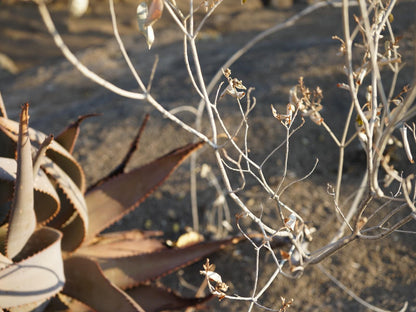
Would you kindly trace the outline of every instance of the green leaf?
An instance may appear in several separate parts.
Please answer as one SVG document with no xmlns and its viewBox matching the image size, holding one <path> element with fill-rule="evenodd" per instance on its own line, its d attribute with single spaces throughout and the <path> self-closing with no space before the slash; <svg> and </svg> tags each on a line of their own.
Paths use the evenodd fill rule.
<svg viewBox="0 0 416 312">
<path fill-rule="evenodd" d="M 202 141 L 197 143 L 190 144 L 175 150 L 148 164 L 124 174 L 119 175 L 101 184 L 94 188 L 86 194 L 86 201 L 88 209 L 88 218 L 90 221 L 88 233 L 86 241 L 92 240 L 96 235 L 134 209 L 150 195 L 160 184 L 164 182 L 177 166 L 182 163 L 187 156 L 204 144 Z"/>
<path fill-rule="evenodd" d="M 131 312 L 144 311 L 134 300 L 112 283 L 105 278 L 100 268 L 96 262 L 87 258 L 74 256 L 65 260 L 64 265 L 67 280 L 64 288 L 63 293 L 82 302 L 96 311 L 105 312 L 118 312 L 116 311 Z"/>
<path fill-rule="evenodd" d="M 28 123 L 29 117 L 28 112 L 29 106 L 27 103 L 22 109 L 20 116 L 20 123 L 17 147 L 17 167 L 15 192 L 11 209 L 7 235 L 6 248 L 7 257 L 11 258 L 15 257 L 22 249 L 34 231 L 36 226 L 36 218 L 34 210 L 33 171 L 32 165 L 31 146 L 28 131 Z"/>
<path fill-rule="evenodd" d="M 35 302 L 40 302 L 51 297 L 62 289 L 65 281 L 60 245 L 60 241 L 62 236 L 60 232 L 50 228 L 44 227 L 33 233 L 33 234 L 17 258 L 16 263 L 10 264 L 0 269 L 0 308 L 7 308 L 14 307 Z"/>
</svg>

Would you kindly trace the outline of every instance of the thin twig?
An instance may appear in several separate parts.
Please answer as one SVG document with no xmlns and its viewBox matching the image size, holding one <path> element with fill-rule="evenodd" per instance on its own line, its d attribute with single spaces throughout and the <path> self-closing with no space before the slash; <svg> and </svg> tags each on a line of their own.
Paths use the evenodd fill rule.
<svg viewBox="0 0 416 312">
<path fill-rule="evenodd" d="M 354 111 L 354 106 L 352 102 L 344 125 L 344 129 L 341 140 L 338 145 L 339 147 L 339 154 L 338 169 L 336 185 L 335 194 L 335 202 L 338 206 L 339 204 L 339 199 L 341 191 L 342 178 L 344 165 L 344 158 L 345 148 L 348 144 L 348 141 L 346 144 L 346 141 L 353 111 Z"/>
<path fill-rule="evenodd" d="M 139 100 L 146 100 L 164 116 L 180 126 L 185 130 L 207 143 L 214 148 L 217 146 L 210 139 L 199 131 L 191 127 L 170 113 L 149 94 L 144 94 L 135 92 L 131 92 L 117 87 L 108 81 L 102 78 L 95 73 L 91 71 L 77 59 L 77 57 L 71 52 L 62 39 L 55 27 L 48 10 L 43 0 L 39 0 L 35 2 L 38 4 L 38 8 L 45 25 L 53 38 L 57 46 L 70 63 L 80 71 L 84 76 L 114 93 L 127 98 Z"/>
<path fill-rule="evenodd" d="M 44 23 L 55 42 L 56 46 L 60 49 L 62 53 L 72 65 L 78 69 L 84 76 L 114 93 L 124 97 L 133 99 L 142 100 L 146 100 L 146 95 L 142 93 L 132 92 L 119 88 L 90 70 L 86 66 L 82 64 L 76 56 L 72 53 L 64 42 L 62 38 L 56 28 L 54 24 L 44 1 L 42 0 L 37 0 L 38 7 L 39 11 Z"/>
<path fill-rule="evenodd" d="M 156 71 L 159 60 L 159 56 L 157 55 L 156 54 L 155 59 L 152 68 L 151 73 L 149 79 L 148 86 L 147 84 L 146 92 L 149 94 L 151 90 L 152 85 Z"/>
<path fill-rule="evenodd" d="M 113 31 L 117 42 L 125 61 L 143 93 L 146 93 L 146 89 L 139 75 L 138 74 L 137 70 L 132 63 L 130 58 L 126 50 L 123 42 L 121 39 L 118 29 L 116 15 L 114 5 L 114 0 L 109 0 L 109 4 L 112 23 Z"/>
</svg>

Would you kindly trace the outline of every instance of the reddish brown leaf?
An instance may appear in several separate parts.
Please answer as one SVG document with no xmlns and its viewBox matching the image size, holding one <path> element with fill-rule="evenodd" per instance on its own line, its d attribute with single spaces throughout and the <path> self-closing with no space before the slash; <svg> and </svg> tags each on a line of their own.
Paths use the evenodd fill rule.
<svg viewBox="0 0 416 312">
<path fill-rule="evenodd" d="M 131 256 L 146 253 L 152 252 L 167 248 L 160 239 L 152 238 L 155 236 L 138 230 L 110 233 L 98 236 L 91 244 L 82 247 L 75 253 L 78 255 L 82 255 L 95 258 L 114 258 Z M 157 232 L 153 232 L 154 235 Z"/>
<path fill-rule="evenodd" d="M 223 248 L 227 245 L 238 242 L 237 238 L 218 241 L 202 243 L 182 248 L 174 248 L 152 253 L 129 257 L 113 259 L 101 259 L 99 262 L 103 270 L 106 277 L 121 288 L 123 289 L 132 287 L 144 282 L 163 276 L 207 256 L 208 255 Z"/>
<path fill-rule="evenodd" d="M 124 173 L 125 169 L 133 154 L 137 149 L 139 141 L 149 119 L 150 115 L 148 114 L 147 113 L 138 131 L 131 144 L 129 149 L 120 164 L 106 176 L 105 176 L 96 182 L 92 185 L 88 187 L 87 192 L 93 189 L 99 185 L 113 177 L 118 175 Z"/>
<path fill-rule="evenodd" d="M 0 221 L 0 225 L 2 225 L 6 222 L 11 206 L 11 202 L 13 197 L 15 177 L 16 170 L 17 166 L 15 160 L 10 158 L 5 158 L 1 157 L 0 160 Z"/>
<path fill-rule="evenodd" d="M 133 299 L 141 305 L 146 312 L 156 312 L 169 310 L 173 310 L 184 309 L 188 307 L 197 305 L 202 303 L 212 298 L 212 294 L 201 298 L 184 298 L 179 296 L 169 289 L 154 286 L 146 285 L 140 285 L 140 286 L 130 289 L 127 292 Z"/>
<path fill-rule="evenodd" d="M 280 251 L 281 257 L 285 260 L 290 260 L 290 256 L 289 253 L 285 252 L 287 251 L 281 250 Z"/>
<path fill-rule="evenodd" d="M 38 151 L 37 152 L 33 159 L 33 172 L 35 177 L 36 175 L 39 170 L 42 158 L 43 157 L 45 156 L 47 150 L 53 139 L 54 138 L 52 134 L 50 134 L 42 143 L 39 147 Z"/>
<path fill-rule="evenodd" d="M 20 116 L 20 120 L 19 133 L 17 147 L 17 166 L 15 192 L 11 209 L 6 244 L 6 250 L 8 258 L 12 258 L 18 254 L 24 246 L 35 229 L 36 225 L 36 218 L 34 210 L 33 179 L 33 174 L 31 148 L 28 131 L 28 124 L 29 116 L 28 112 L 29 106 L 27 103 L 22 109 Z"/>
<path fill-rule="evenodd" d="M 72 180 L 77 186 L 82 193 L 84 193 L 86 189 L 85 177 L 82 168 L 76 160 L 63 148 L 59 144 L 54 141 L 51 142 L 51 146 L 56 148 L 49 148 L 45 154 L 64 171 Z"/>
<path fill-rule="evenodd" d="M 61 290 L 65 281 L 63 269 L 62 257 L 60 247 L 61 233 L 53 229 L 44 227 L 33 234 L 21 252 L 18 256 L 17 262 L 0 269 L 0 307 L 7 308 L 37 302 L 41 302 L 49 298 Z"/>
<path fill-rule="evenodd" d="M 80 131 L 80 126 L 81 122 L 88 118 L 99 115 L 97 114 L 86 114 L 88 115 L 79 116 L 77 120 L 71 124 L 65 129 L 56 137 L 56 141 L 62 146 L 70 153 L 72 154 L 76 142 Z"/>
<path fill-rule="evenodd" d="M 150 4 L 147 18 L 145 22 L 146 27 L 147 26 L 150 26 L 154 24 L 162 15 L 164 6 L 164 4 L 163 0 L 152 0 L 151 4 Z"/>
<path fill-rule="evenodd" d="M 39 170 L 35 178 L 34 189 L 35 190 L 34 197 L 34 206 L 37 220 L 38 224 L 45 224 L 55 216 L 58 212 L 60 208 L 60 202 L 59 197 L 55 189 L 49 180 L 46 174 L 41 170 Z"/>
<path fill-rule="evenodd" d="M 135 240 L 151 238 L 160 237 L 164 234 L 162 231 L 151 231 L 153 230 L 145 231 L 137 229 L 132 229 L 134 230 L 120 231 L 116 232 L 112 232 L 101 234 L 97 237 L 97 241 L 103 239 L 108 242 L 111 241 L 118 241 L 126 239 L 128 240 L 132 239 Z"/>
<path fill-rule="evenodd" d="M 48 175 L 56 184 L 57 191 L 60 198 L 61 205 L 61 209 L 57 216 L 48 224 L 51 226 L 57 228 L 64 234 L 62 241 L 62 249 L 65 251 L 73 251 L 81 245 L 85 238 L 88 226 L 88 219 L 86 203 L 85 203 L 83 195 L 75 184 L 60 167 L 46 157 L 44 157 L 44 161 L 41 166 Z"/>
<path fill-rule="evenodd" d="M 81 257 L 72 257 L 64 261 L 65 274 L 67 279 L 63 293 L 80 301 L 97 311 L 104 312 L 118 312 L 116 311 L 131 312 L 144 311 L 139 305 L 124 292 L 104 277 L 103 273 L 96 262 L 87 258 Z"/>
<path fill-rule="evenodd" d="M 0 152 L 0 157 L 14 159 L 16 158 L 16 142 L 9 138 L 3 131 L 3 129 L 1 125 L 0 126 L 0 147 L 1 145 Z"/>
<path fill-rule="evenodd" d="M 177 166 L 182 163 L 184 159 L 194 151 L 202 146 L 203 142 L 194 143 L 175 150 L 148 164 L 124 174 L 119 175 L 101 184 L 86 194 L 86 199 L 88 210 L 88 214 L 90 222 L 89 229 L 86 241 L 92 240 L 96 235 L 129 212 L 134 209 L 150 195 L 160 184 L 164 182 Z"/>
<path fill-rule="evenodd" d="M 94 312 L 94 310 L 77 300 L 61 293 L 59 293 L 53 298 L 51 300 L 48 305 L 43 312 Z"/>
<path fill-rule="evenodd" d="M 85 246 L 75 252 L 79 255 L 82 255 L 94 258 L 115 258 L 131 256 L 140 254 L 152 252 L 167 248 L 160 240 L 152 239 L 142 239 L 144 240 L 136 241 L 133 240 L 129 241 L 125 241 L 106 243 L 101 244 L 101 243 Z"/>
<path fill-rule="evenodd" d="M 56 214 L 59 209 L 59 198 L 55 190 L 46 175 L 43 171 L 38 171 L 36 176 L 34 178 L 34 204 L 37 222 L 42 224 L 44 223 Z M 4 204 L 8 201 L 12 199 L 11 196 L 13 193 L 13 188 L 16 179 L 17 163 L 14 159 L 0 157 L 0 203 Z M 8 215 L 9 209 L 3 207 L 0 211 L 0 224 L 4 223 L 4 218 Z"/>
<path fill-rule="evenodd" d="M 85 177 L 81 167 L 69 152 L 58 143 L 56 141 L 52 141 L 47 150 L 46 155 L 66 172 L 66 173 L 74 182 L 83 193 L 85 190 Z M 0 117 L 0 127 L 4 133 L 11 139 L 17 143 L 18 124 L 14 121 Z M 32 143 L 36 148 L 40 147 L 47 137 L 45 134 L 39 131 L 29 128 L 29 136 Z"/>
</svg>

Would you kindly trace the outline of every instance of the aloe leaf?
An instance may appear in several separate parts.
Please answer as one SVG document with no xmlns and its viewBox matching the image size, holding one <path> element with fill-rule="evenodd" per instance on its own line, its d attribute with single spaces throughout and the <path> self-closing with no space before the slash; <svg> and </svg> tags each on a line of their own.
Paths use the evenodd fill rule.
<svg viewBox="0 0 416 312">
<path fill-rule="evenodd" d="M 7 219 L 11 206 L 11 201 L 1 201 L 0 204 L 0 226 L 4 225 L 6 223 Z M 2 193 L 5 188 L 4 185 L 3 186 L 1 182 L 0 184 L 0 200 L 2 200 Z M 11 185 L 10 190 L 11 193 L 13 191 L 13 187 Z M 0 249 L 1 251 L 1 247 Z"/>
<path fill-rule="evenodd" d="M 90 223 L 86 241 L 93 239 L 96 235 L 134 209 L 150 195 L 160 184 L 164 182 L 177 166 L 182 163 L 187 156 L 204 144 L 202 141 L 197 143 L 190 144 L 175 150 L 144 166 L 134 169 L 127 173 L 119 175 L 99 185 L 86 194 L 86 199 Z"/>
<path fill-rule="evenodd" d="M 16 155 L 16 141 L 12 140 L 6 133 L 9 132 L 3 128 L 0 123 L 0 147 L 1 145 L 0 152 L 0 157 L 12 158 L 14 159 Z"/>
<path fill-rule="evenodd" d="M 9 265 L 13 263 L 11 260 L 2 254 L 0 252 L 0 270 Z"/>
<path fill-rule="evenodd" d="M 69 152 L 56 141 L 52 141 L 46 153 L 46 155 L 66 172 L 68 176 L 72 179 L 81 191 L 84 192 L 85 190 L 85 177 L 82 168 Z M 14 121 L 0 117 L 0 127 L 5 134 L 10 138 L 16 142 L 17 142 L 18 124 Z M 33 145 L 38 148 L 45 140 L 48 136 L 41 132 L 33 129 L 29 127 L 29 133 L 30 139 Z"/>
<path fill-rule="evenodd" d="M 202 303 L 212 298 L 212 294 L 201 298 L 184 298 L 174 293 L 172 290 L 156 286 L 145 285 L 141 285 L 126 291 L 135 301 L 141 303 L 140 304 L 146 312 L 156 312 L 169 310 L 173 310 L 184 309 L 188 307 L 197 305 Z"/>
<path fill-rule="evenodd" d="M 133 154 L 137 149 L 141 136 L 149 119 L 150 115 L 148 114 L 147 113 L 143 121 L 139 130 L 133 140 L 128 151 L 119 165 L 106 176 L 102 178 L 96 182 L 92 185 L 88 187 L 87 192 L 113 177 L 118 175 L 124 173 L 125 169 Z"/>
<path fill-rule="evenodd" d="M 155 252 L 167 248 L 165 244 L 159 239 L 153 237 L 144 232 L 137 230 L 130 231 L 127 231 L 111 233 L 100 235 L 89 245 L 83 246 L 76 251 L 77 255 L 82 255 L 95 258 L 115 258 L 131 256 L 146 253 Z"/>
<path fill-rule="evenodd" d="M 21 306 L 9 308 L 8 311 L 9 312 L 43 312 L 49 302 L 49 299 L 44 299 L 36 302 L 32 302 Z"/>
<path fill-rule="evenodd" d="M 168 274 L 176 270 L 199 260 L 214 252 L 219 250 L 230 244 L 238 242 L 238 239 L 229 239 L 211 242 L 206 242 L 182 248 L 176 248 L 168 249 L 157 252 L 128 257 L 111 259 L 99 259 L 99 263 L 103 270 L 106 277 L 111 281 L 123 289 L 132 287 L 145 282 Z"/>
<path fill-rule="evenodd" d="M 48 305 L 43 312 L 74 312 L 72 311 L 81 312 L 94 312 L 94 310 L 89 307 L 81 302 L 75 299 L 65 295 L 59 292 L 56 296 L 51 299 Z"/>
<path fill-rule="evenodd" d="M 55 142 L 56 146 L 52 140 L 51 146 L 56 148 L 49 148 L 46 154 L 49 158 L 61 168 L 72 180 L 75 183 L 82 193 L 84 193 L 86 189 L 85 175 L 81 167 L 77 161 L 63 148 L 59 144 Z"/>
<path fill-rule="evenodd" d="M 11 205 L 12 196 L 14 191 L 14 187 L 16 168 L 17 167 L 15 159 L 5 158 L 0 157 L 0 225 L 4 224 L 6 221 L 10 211 Z"/>
<path fill-rule="evenodd" d="M 69 253 L 73 252 L 78 249 L 81 245 L 85 237 L 85 224 L 81 218 L 76 214 L 75 213 L 73 217 L 64 226 L 59 229 L 63 234 L 62 245 L 62 250 Z"/>
<path fill-rule="evenodd" d="M 47 176 L 43 171 L 39 170 L 35 178 L 34 187 L 34 200 L 36 217 L 39 224 L 45 224 L 55 216 L 59 212 L 60 206 L 60 200 L 58 195 L 55 189 L 49 180 Z"/>
<path fill-rule="evenodd" d="M 36 218 L 34 210 L 33 174 L 31 148 L 28 131 L 28 125 L 29 115 L 28 113 L 29 105 L 25 104 L 22 109 L 20 116 L 20 123 L 17 147 L 17 166 L 15 192 L 11 209 L 7 236 L 6 247 L 7 257 L 12 258 L 18 254 L 24 246 L 34 231 L 36 226 Z"/>
<path fill-rule="evenodd" d="M 41 161 L 42 161 L 42 157 L 44 157 L 49 146 L 53 139 L 54 138 L 52 134 L 50 134 L 42 143 L 37 152 L 33 160 L 33 172 L 36 177 L 36 175 L 40 167 Z"/>
<path fill-rule="evenodd" d="M 0 93 L 0 116 L 5 117 L 7 120 L 8 116 L 7 118 L 7 113 L 4 102 L 2 96 L 1 91 Z"/>
<path fill-rule="evenodd" d="M 10 259 L 6 257 L 5 245 L 6 241 L 7 235 L 8 224 L 3 224 L 5 225 L 0 226 L 0 254 L 3 256 L 1 260 L 0 268 L 1 268 L 6 265 L 7 265 L 8 262 L 3 260 L 8 259 L 11 261 Z"/>
<path fill-rule="evenodd" d="M 87 258 L 74 256 L 65 260 L 64 265 L 67 280 L 64 288 L 63 293 L 82 302 L 96 311 L 105 312 L 113 312 L 117 311 L 130 312 L 144 311 L 137 303 L 115 285 L 105 278 L 98 264 L 94 261 Z"/>
<path fill-rule="evenodd" d="M 88 226 L 88 220 L 87 207 L 83 195 L 71 178 L 67 176 L 63 170 L 53 162 L 44 156 L 44 160 L 41 166 L 50 178 L 56 185 L 61 204 L 61 209 L 58 215 L 47 225 L 57 228 L 62 232 L 64 236 L 62 240 L 62 249 L 65 251 L 73 251 L 81 245 L 85 238 Z"/>
<path fill-rule="evenodd" d="M 51 297 L 61 290 L 65 282 L 60 244 L 60 241 L 62 236 L 60 232 L 50 228 L 44 227 L 33 233 L 31 237 L 19 255 L 16 263 L 10 264 L 0 270 L 0 308 L 7 308 L 19 306 L 35 302 L 40 302 Z"/>
<path fill-rule="evenodd" d="M 38 171 L 36 176 L 34 178 L 34 205 L 37 222 L 42 224 L 45 223 L 57 213 L 59 209 L 59 197 L 46 175 L 43 171 Z M 13 193 L 13 186 L 16 180 L 17 164 L 16 160 L 13 159 L 0 157 L 0 224 L 2 224 L 9 211 L 7 203 L 10 200 Z"/>
<path fill-rule="evenodd" d="M 88 114 L 86 115 L 80 116 L 76 121 L 71 124 L 65 129 L 56 137 L 56 141 L 62 146 L 70 153 L 72 154 L 76 142 L 79 135 L 81 122 L 88 118 L 99 115 L 97 114 Z"/>
</svg>

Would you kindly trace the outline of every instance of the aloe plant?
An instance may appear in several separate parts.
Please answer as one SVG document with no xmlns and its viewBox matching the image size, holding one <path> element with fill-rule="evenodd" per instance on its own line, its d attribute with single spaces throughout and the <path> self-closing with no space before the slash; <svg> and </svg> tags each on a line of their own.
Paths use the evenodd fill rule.
<svg viewBox="0 0 416 312">
<path fill-rule="evenodd" d="M 187 145 L 177 149 L 141 167 L 125 172 L 125 167 L 136 147 L 144 126 L 140 130 L 121 165 L 87 190 L 83 170 L 72 155 L 82 117 L 55 138 L 28 127 L 29 105 L 25 104 L 22 109 L 19 123 L 8 119 L 4 109 L 0 110 L 3 115 L 0 120 L 0 309 L 12 311 L 92 311 L 156 311 L 182 308 L 201 303 L 209 298 L 182 298 L 170 290 L 150 283 L 156 279 L 206 256 L 236 241 L 232 239 L 207 242 L 192 242 L 185 246 L 170 248 L 165 245 L 160 237 L 160 232 L 143 231 L 137 230 L 100 234 L 106 228 L 134 209 L 165 180 L 186 157 L 202 146 L 202 142 Z"/>
</svg>

